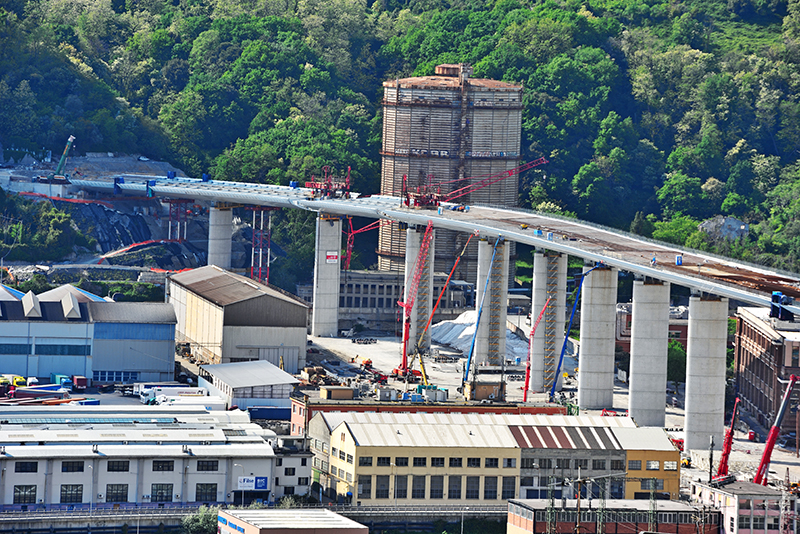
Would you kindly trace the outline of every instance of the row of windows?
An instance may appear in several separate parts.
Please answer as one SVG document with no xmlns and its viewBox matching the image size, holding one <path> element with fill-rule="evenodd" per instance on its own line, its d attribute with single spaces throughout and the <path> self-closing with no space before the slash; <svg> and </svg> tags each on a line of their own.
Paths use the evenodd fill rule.
<svg viewBox="0 0 800 534">
<path fill-rule="evenodd" d="M 395 308 L 399 307 L 396 298 L 368 297 L 362 297 L 340 296 L 340 300 L 339 303 L 340 307 L 355 308 Z M 439 308 L 448 308 L 448 302 L 446 298 L 439 303 Z M 452 307 L 459 307 L 459 303 L 457 300 Z"/>
<path fill-rule="evenodd" d="M 17 461 L 15 464 L 15 472 L 20 473 L 38 473 L 38 461 Z M 128 472 L 130 469 L 130 461 L 126 460 L 110 460 L 106 463 L 108 472 Z M 62 461 L 61 466 L 61 472 L 84 472 L 84 461 Z M 219 460 L 197 460 L 196 467 L 196 471 L 218 471 L 219 467 Z M 153 460 L 152 467 L 152 471 L 174 471 L 174 460 Z"/>
<path fill-rule="evenodd" d="M 127 383 L 139 381 L 139 372 L 115 371 L 95 371 L 93 373 L 93 381 L 104 382 Z"/>
<path fill-rule="evenodd" d="M 60 489 L 60 503 L 64 504 L 83 503 L 83 484 L 63 484 Z M 127 503 L 129 498 L 129 484 L 109 484 L 106 486 L 105 503 Z M 14 485 L 13 504 L 35 504 L 37 495 L 37 485 Z M 173 502 L 173 484 L 151 484 L 150 502 Z M 195 501 L 217 501 L 217 483 L 197 483 Z"/>
<path fill-rule="evenodd" d="M 554 459 L 546 458 L 535 459 L 531 458 L 523 458 L 520 466 L 524 469 L 569 469 L 571 464 L 577 469 L 589 469 L 589 459 L 580 459 L 558 458 Z M 609 460 L 607 464 L 606 459 L 594 459 L 591 462 L 591 470 L 606 470 L 606 465 L 608 465 L 610 470 L 616 472 L 620 472 L 625 470 L 625 460 Z M 652 471 L 657 471 L 661 469 L 661 462 L 657 460 L 649 460 L 645 462 L 645 470 Z M 628 471 L 635 471 L 642 470 L 642 460 L 628 460 Z M 678 461 L 664 461 L 663 466 L 665 471 L 677 471 L 678 467 Z"/>
<path fill-rule="evenodd" d="M 772 516 L 768 518 L 764 516 L 753 516 L 752 518 L 748 515 L 742 515 L 738 517 L 738 523 L 739 529 L 764 530 L 766 524 L 766 530 L 780 530 L 780 516 Z M 731 526 L 731 530 L 733 530 L 733 516 L 730 520 Z"/>
<path fill-rule="evenodd" d="M 469 476 L 449 475 L 445 486 L 445 475 L 418 476 L 398 475 L 394 476 L 394 493 L 390 496 L 390 475 L 378 475 L 374 477 L 375 486 L 373 495 L 373 475 L 358 475 L 358 499 L 388 499 L 392 497 L 396 499 L 407 499 L 409 495 L 409 477 L 411 480 L 410 499 L 451 499 L 455 500 L 468 499 L 481 499 L 481 485 L 479 476 Z M 514 499 L 516 489 L 516 477 L 507 477 L 485 476 L 483 483 L 483 500 L 498 500 L 498 481 L 501 485 L 500 499 Z"/>
<path fill-rule="evenodd" d="M 447 459 L 447 466 L 454 468 L 460 468 L 465 466 L 469 468 L 481 468 L 481 458 L 467 458 L 465 463 L 463 458 L 457 457 L 452 457 Z M 409 466 L 409 457 L 395 457 L 393 464 L 390 457 L 376 457 L 375 466 L 384 466 L 405 467 Z M 445 457 L 430 457 L 430 467 L 446 467 Z M 498 458 L 484 458 L 484 468 L 499 468 L 499 462 Z M 428 458 L 424 457 L 413 457 L 413 467 L 427 467 L 428 462 Z M 516 458 L 503 458 L 503 468 L 516 468 Z M 359 457 L 359 466 L 373 466 L 373 457 Z"/>
<path fill-rule="evenodd" d="M 5 343 L 0 345 L 0 355 L 27 355 L 33 352 L 38 355 L 55 356 L 67 355 L 68 356 L 87 356 L 91 355 L 91 345 L 74 345 L 52 344 L 36 344 L 34 351 L 31 344 L 9 344 Z"/>
</svg>

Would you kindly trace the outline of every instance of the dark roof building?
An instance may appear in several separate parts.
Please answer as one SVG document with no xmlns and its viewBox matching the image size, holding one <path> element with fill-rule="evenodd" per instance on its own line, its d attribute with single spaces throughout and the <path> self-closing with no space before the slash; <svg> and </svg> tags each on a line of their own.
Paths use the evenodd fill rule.
<svg viewBox="0 0 800 534">
<path fill-rule="evenodd" d="M 275 287 L 267 286 L 215 266 L 208 266 L 170 276 L 167 280 L 167 301 L 175 307 L 178 322 L 177 331 L 178 341 L 190 343 L 193 355 L 202 362 L 213 364 L 263 360 L 279 365 L 281 358 L 287 371 L 297 373 L 304 364 L 309 307 L 300 299 Z"/>
</svg>

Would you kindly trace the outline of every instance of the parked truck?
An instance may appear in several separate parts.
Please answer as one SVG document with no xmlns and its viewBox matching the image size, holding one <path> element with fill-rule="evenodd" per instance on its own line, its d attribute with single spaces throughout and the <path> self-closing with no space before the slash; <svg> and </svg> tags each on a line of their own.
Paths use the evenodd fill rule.
<svg viewBox="0 0 800 534">
<path fill-rule="evenodd" d="M 19 375 L 9 374 L 3 374 L 2 376 L 9 380 L 10 384 L 16 387 L 23 386 L 27 386 L 27 381 L 23 377 Z"/>
<path fill-rule="evenodd" d="M 192 387 L 184 385 L 180 385 L 180 387 L 164 387 L 162 386 L 156 387 L 146 390 L 140 394 L 140 399 L 143 404 L 155 404 L 155 399 L 161 395 L 166 395 L 172 397 L 185 396 L 202 397 L 208 395 L 208 391 L 204 388 Z"/>
<path fill-rule="evenodd" d="M 85 391 L 89 385 L 89 381 L 85 376 L 79 375 L 72 375 L 71 379 L 73 383 L 73 386 L 76 391 Z"/>
<path fill-rule="evenodd" d="M 58 385 L 71 392 L 73 389 L 73 383 L 69 376 L 67 375 L 55 373 L 51 373 L 50 378 L 51 383 Z"/>
</svg>

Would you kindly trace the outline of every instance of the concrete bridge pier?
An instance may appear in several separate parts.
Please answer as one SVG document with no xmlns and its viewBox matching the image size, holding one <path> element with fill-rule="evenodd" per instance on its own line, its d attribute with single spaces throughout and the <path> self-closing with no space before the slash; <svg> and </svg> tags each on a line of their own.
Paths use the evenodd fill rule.
<svg viewBox="0 0 800 534">
<path fill-rule="evenodd" d="M 316 238 L 311 335 L 332 337 L 338 335 L 338 318 L 340 287 L 341 243 L 341 218 L 321 213 L 319 213 L 316 222 Z"/>
<path fill-rule="evenodd" d="M 669 326 L 669 307 L 670 283 L 652 279 L 634 280 L 631 333 L 631 345 L 629 379 L 629 416 L 634 418 L 639 426 L 654 426 L 663 427 L 665 422 L 665 410 L 667 371 L 667 353 Z"/>
<path fill-rule="evenodd" d="M 424 330 L 431 313 L 433 303 L 434 281 L 435 230 L 432 230 L 432 234 L 427 255 L 420 278 L 414 305 L 411 314 L 408 318 L 403 314 L 403 333 L 405 329 L 405 322 L 410 321 L 409 340 L 406 354 L 411 356 L 418 341 L 421 352 L 429 351 L 431 344 L 431 335 L 429 329 L 420 341 L 420 335 Z M 405 284 L 403 301 L 407 302 L 409 298 L 408 292 L 412 283 L 418 256 L 426 228 L 422 225 L 415 228 L 410 226 L 406 231 L 405 267 Z"/>
<path fill-rule="evenodd" d="M 685 449 L 709 449 L 709 439 L 713 436 L 716 450 L 720 450 L 723 440 L 725 387 L 728 299 L 706 294 L 690 296 L 688 330 L 686 384 Z"/>
<path fill-rule="evenodd" d="M 613 407 L 615 330 L 618 269 L 603 266 L 595 269 L 585 278 L 581 294 L 580 353 L 578 399 L 578 406 L 585 409 L 608 408 Z M 592 262 L 584 265 L 584 274 L 595 265 Z"/>
<path fill-rule="evenodd" d="M 508 269 L 510 254 L 510 243 L 502 239 L 497 245 L 497 251 L 494 255 L 496 239 L 480 239 L 478 246 L 478 264 L 476 290 L 476 311 L 483 305 L 480 322 L 477 327 L 477 334 L 475 346 L 474 365 L 503 365 L 506 357 L 506 332 L 508 289 Z M 483 294 L 488 291 L 484 299 Z M 493 253 L 495 258 L 492 264 Z"/>
<path fill-rule="evenodd" d="M 531 319 L 531 329 L 549 297 L 552 297 L 531 342 L 530 353 L 531 369 L 529 391 L 536 393 L 549 391 L 556 377 L 555 368 L 558 362 L 565 332 L 567 265 L 568 256 L 557 252 L 537 250 L 534 254 Z"/>
<path fill-rule="evenodd" d="M 232 209 L 227 203 L 221 202 L 213 202 L 209 214 L 209 231 L 207 265 L 215 265 L 224 269 L 230 269 L 231 265 L 232 235 Z"/>
</svg>

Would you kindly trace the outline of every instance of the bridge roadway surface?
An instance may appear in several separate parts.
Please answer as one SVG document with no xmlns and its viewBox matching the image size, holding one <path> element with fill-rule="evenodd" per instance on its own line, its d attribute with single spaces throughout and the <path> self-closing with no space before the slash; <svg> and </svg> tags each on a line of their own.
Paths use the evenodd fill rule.
<svg viewBox="0 0 800 534">
<path fill-rule="evenodd" d="M 501 235 L 506 239 L 544 249 L 565 253 L 641 275 L 691 288 L 698 291 L 739 300 L 753 305 L 770 306 L 772 291 L 779 291 L 798 300 L 798 304 L 785 305 L 793 313 L 800 315 L 800 275 L 782 272 L 684 249 L 619 231 L 572 219 L 562 218 L 514 209 L 477 206 L 469 206 L 469 211 L 452 211 L 448 208 L 457 204 L 443 204 L 441 214 L 435 209 L 408 208 L 401 205 L 401 198 L 388 196 L 363 196 L 353 193 L 349 199 L 315 199 L 311 189 L 271 185 L 218 181 L 124 174 L 124 183 L 118 184 L 121 193 L 142 196 L 147 194 L 147 182 L 156 181 L 150 188 L 154 196 L 222 202 L 233 204 L 294 208 L 329 214 L 393 220 L 419 225 L 432 221 L 434 227 L 470 233 L 479 232 L 482 237 L 496 237 Z M 73 186 L 114 195 L 114 176 L 109 177 L 70 179 Z M 682 255 L 682 265 L 676 265 L 677 255 Z M 655 256 L 655 265 L 650 264 Z"/>
</svg>

